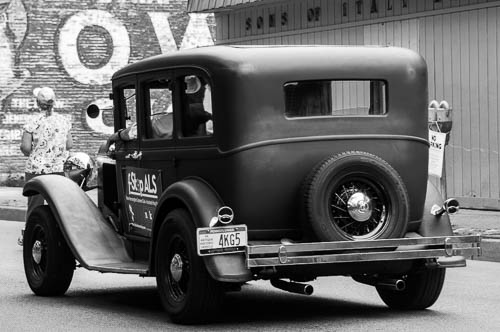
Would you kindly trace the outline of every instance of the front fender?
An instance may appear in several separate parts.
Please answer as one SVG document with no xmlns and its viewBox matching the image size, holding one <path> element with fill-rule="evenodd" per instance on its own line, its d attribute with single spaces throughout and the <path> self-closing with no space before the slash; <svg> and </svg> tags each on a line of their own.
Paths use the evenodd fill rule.
<svg viewBox="0 0 500 332">
<path fill-rule="evenodd" d="M 449 236 L 453 235 L 453 232 L 449 216 L 445 213 L 440 216 L 435 216 L 430 213 L 432 206 L 435 204 L 442 206 L 444 200 L 441 194 L 432 182 L 428 181 L 427 186 L 427 190 L 422 221 L 419 228 L 418 233 L 422 236 L 426 237 L 441 236 Z"/>
<path fill-rule="evenodd" d="M 158 230 L 169 212 L 176 208 L 186 208 L 192 217 L 196 227 L 208 227 L 211 219 L 217 215 L 217 210 L 224 205 L 222 199 L 210 185 L 200 178 L 191 177 L 175 183 L 168 187 L 163 193 L 159 200 L 155 215 L 153 227 L 153 241 L 151 241 L 150 256 L 150 266 L 154 266 L 154 261 Z M 239 253 L 235 254 L 231 254 L 207 256 L 203 256 L 206 267 L 211 276 L 216 280 L 224 282 L 243 282 L 251 280 L 251 275 L 250 270 L 246 268 L 244 254 Z"/>
<path fill-rule="evenodd" d="M 83 267 L 91 270 L 107 261 L 130 261 L 122 241 L 116 233 L 104 219 L 99 209 L 85 192 L 74 182 L 64 176 L 56 175 L 44 175 L 33 178 L 25 184 L 23 190 L 23 196 L 29 196 L 38 194 L 42 195 L 47 202 L 65 239 L 73 254 Z"/>
</svg>

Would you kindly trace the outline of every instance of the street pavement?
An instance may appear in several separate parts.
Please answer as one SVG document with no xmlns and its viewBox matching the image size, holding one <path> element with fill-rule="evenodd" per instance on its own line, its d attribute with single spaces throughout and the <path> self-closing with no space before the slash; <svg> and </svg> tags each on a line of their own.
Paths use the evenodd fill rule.
<svg viewBox="0 0 500 332">
<path fill-rule="evenodd" d="M 313 295 L 309 296 L 289 293 L 272 287 L 267 280 L 251 281 L 245 284 L 240 292 L 227 292 L 213 322 L 192 326 L 174 325 L 164 311 L 157 291 L 155 278 L 127 274 L 103 273 L 77 268 L 69 289 L 64 296 L 48 297 L 34 295 L 27 284 L 23 266 L 23 249 L 14 243 L 24 223 L 0 220 L 0 332 L 32 331 L 62 332 L 75 331 L 120 331 L 241 332 L 280 332 L 309 331 L 313 332 L 350 331 L 418 332 L 425 331 L 453 332 L 468 331 L 498 331 L 500 326 L 499 303 L 500 293 L 500 264 L 481 261 L 467 261 L 467 267 L 447 269 L 443 290 L 437 302 L 428 310 L 406 311 L 391 310 L 383 304 L 374 287 L 355 282 L 348 276 L 321 277 L 309 283 L 315 288 Z"/>
<path fill-rule="evenodd" d="M 456 235 L 470 235 L 480 234 L 482 237 L 482 255 L 476 259 L 482 260 L 500 262 L 500 211 L 491 211 L 466 209 L 462 209 L 456 214 L 451 216 L 453 230 Z M 27 198 L 22 195 L 22 188 L 18 187 L 0 187 L 0 220 L 18 221 L 23 222 L 25 219 L 25 214 Z M 86 192 L 97 203 L 97 191 L 96 189 Z"/>
</svg>

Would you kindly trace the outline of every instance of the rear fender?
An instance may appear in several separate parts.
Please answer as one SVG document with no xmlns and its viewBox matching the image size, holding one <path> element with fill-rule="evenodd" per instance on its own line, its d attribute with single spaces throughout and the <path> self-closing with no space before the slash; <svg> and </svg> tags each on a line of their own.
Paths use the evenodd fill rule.
<svg viewBox="0 0 500 332">
<path fill-rule="evenodd" d="M 153 226 L 153 239 L 150 250 L 150 265 L 153 271 L 155 270 L 155 264 L 157 235 L 161 225 L 169 212 L 177 208 L 186 208 L 192 217 L 195 227 L 208 227 L 212 218 L 217 215 L 217 210 L 224 205 L 222 200 L 216 192 L 210 185 L 200 178 L 191 177 L 175 183 L 170 186 L 165 190 L 160 198 L 155 214 Z M 231 254 L 207 256 L 203 256 L 206 268 L 212 277 L 216 280 L 224 282 L 243 282 L 251 280 L 251 275 L 250 270 L 246 268 L 244 253 L 238 253 L 236 254 Z"/>
<path fill-rule="evenodd" d="M 441 194 L 432 182 L 428 181 L 427 186 L 427 190 L 423 216 L 418 232 L 422 236 L 426 237 L 441 236 L 449 236 L 453 235 L 453 232 L 450 220 L 449 215 L 445 213 L 440 216 L 435 216 L 431 214 L 431 207 L 435 204 L 442 206 L 444 202 L 444 200 Z"/>
<path fill-rule="evenodd" d="M 34 178 L 25 184 L 23 190 L 23 196 L 30 196 L 38 194 L 42 195 L 50 208 L 63 235 L 74 256 L 82 266 L 88 269 L 92 269 L 102 263 L 102 258 L 112 253 L 117 259 L 125 261 L 129 259 L 123 243 L 106 221 L 98 208 L 86 193 L 74 182 L 64 176 L 56 175 L 42 175 Z"/>
</svg>

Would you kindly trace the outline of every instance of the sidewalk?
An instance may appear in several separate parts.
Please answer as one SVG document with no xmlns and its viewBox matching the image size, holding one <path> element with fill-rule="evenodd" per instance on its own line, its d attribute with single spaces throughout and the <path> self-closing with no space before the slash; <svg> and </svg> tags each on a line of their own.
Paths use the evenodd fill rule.
<svg viewBox="0 0 500 332">
<path fill-rule="evenodd" d="M 455 235 L 482 234 L 482 249 L 483 253 L 479 260 L 483 260 L 500 262 L 500 211 L 468 210 L 461 209 L 456 215 L 450 216 Z M 27 198 L 22 195 L 22 188 L 16 187 L 0 187 L 0 220 L 21 221 L 25 221 L 25 214 Z M 97 200 L 97 189 L 87 192 L 95 203 Z"/>
<path fill-rule="evenodd" d="M 0 187 L 0 220 L 18 221 L 23 222 L 25 221 L 25 214 L 27 203 L 27 198 L 22 195 L 22 187 Z M 96 204 L 97 202 L 97 189 L 86 192 Z"/>
</svg>

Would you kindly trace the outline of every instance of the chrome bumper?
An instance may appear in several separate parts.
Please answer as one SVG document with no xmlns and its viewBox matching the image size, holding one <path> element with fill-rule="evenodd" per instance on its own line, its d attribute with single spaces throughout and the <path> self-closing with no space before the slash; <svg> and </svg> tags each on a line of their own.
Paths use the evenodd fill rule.
<svg viewBox="0 0 500 332">
<path fill-rule="evenodd" d="M 344 263 L 424 259 L 436 259 L 436 267 L 456 267 L 465 265 L 465 260 L 459 256 L 469 257 L 481 255 L 481 238 L 478 234 L 471 236 L 419 237 L 378 240 L 304 243 L 268 244 L 261 245 L 249 244 L 246 250 L 246 263 L 248 268 L 299 265 Z M 457 259 L 449 259 L 453 256 Z M 444 263 L 440 266 L 440 261 Z"/>
</svg>

